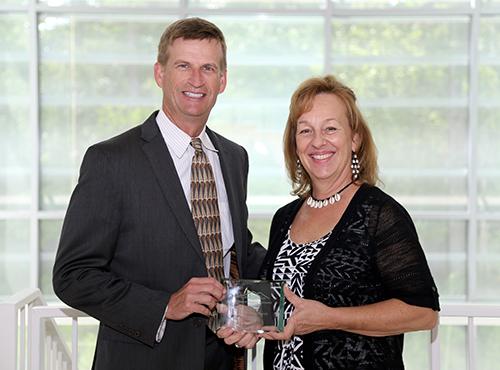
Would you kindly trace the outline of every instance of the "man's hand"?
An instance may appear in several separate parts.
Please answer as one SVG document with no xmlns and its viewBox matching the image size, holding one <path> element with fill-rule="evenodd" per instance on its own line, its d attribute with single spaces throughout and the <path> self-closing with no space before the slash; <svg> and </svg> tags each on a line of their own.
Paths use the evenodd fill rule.
<svg viewBox="0 0 500 370">
<path fill-rule="evenodd" d="M 256 344 L 260 339 L 256 334 L 239 331 L 236 331 L 230 327 L 224 326 L 217 331 L 217 336 L 222 339 L 224 339 L 224 342 L 228 345 L 234 345 L 238 348 L 243 348 L 247 349 L 254 348 Z"/>
<path fill-rule="evenodd" d="M 263 324 L 261 316 L 251 307 L 243 305 L 238 305 L 234 314 L 234 317 L 228 319 L 227 325 L 235 325 L 237 329 L 232 328 L 228 326 L 224 326 L 217 331 L 217 336 L 225 341 L 226 344 L 230 345 L 234 345 L 238 348 L 244 348 L 248 349 L 253 348 L 260 339 L 260 338 L 255 332 L 261 328 Z M 228 310 L 226 305 L 218 304 L 217 309 L 219 312 L 227 315 Z"/>
<path fill-rule="evenodd" d="M 223 285 L 213 278 L 208 277 L 204 278 L 192 278 L 178 291 L 172 294 L 168 303 L 168 308 L 166 316 L 167 320 L 181 320 L 194 313 L 198 313 L 206 316 L 210 316 L 212 310 L 215 306 L 223 297 L 225 293 L 225 289 Z"/>
</svg>

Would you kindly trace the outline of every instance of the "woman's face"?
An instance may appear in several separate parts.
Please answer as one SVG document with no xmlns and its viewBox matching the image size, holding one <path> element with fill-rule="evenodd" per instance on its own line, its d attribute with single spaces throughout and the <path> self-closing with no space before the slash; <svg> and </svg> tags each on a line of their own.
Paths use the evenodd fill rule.
<svg viewBox="0 0 500 370">
<path fill-rule="evenodd" d="M 314 186 L 322 182 L 334 186 L 344 185 L 351 177 L 351 154 L 356 148 L 355 141 L 358 139 L 353 137 L 352 131 L 348 122 L 344 103 L 334 94 L 325 93 L 317 95 L 313 100 L 312 109 L 299 117 L 297 124 L 296 136 L 297 154 L 304 168 L 309 175 Z"/>
</svg>

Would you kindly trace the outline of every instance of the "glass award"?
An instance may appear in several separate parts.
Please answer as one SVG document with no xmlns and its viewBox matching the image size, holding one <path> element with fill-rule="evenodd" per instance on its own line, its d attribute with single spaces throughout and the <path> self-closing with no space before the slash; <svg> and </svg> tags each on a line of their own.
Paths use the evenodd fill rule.
<svg viewBox="0 0 500 370">
<path fill-rule="evenodd" d="M 229 327 L 237 331 L 262 334 L 271 331 L 283 331 L 284 321 L 284 281 L 253 280 L 237 279 L 225 279 L 224 283 L 227 290 L 226 295 L 222 301 L 217 304 L 217 325 L 219 328 L 223 326 Z"/>
</svg>

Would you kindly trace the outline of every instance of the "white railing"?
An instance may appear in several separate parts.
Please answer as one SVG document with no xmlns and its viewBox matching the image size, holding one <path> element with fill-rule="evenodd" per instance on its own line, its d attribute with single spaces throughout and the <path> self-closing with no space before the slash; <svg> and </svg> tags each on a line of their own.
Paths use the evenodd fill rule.
<svg viewBox="0 0 500 370">
<path fill-rule="evenodd" d="M 496 325 L 500 324 L 500 305 L 496 304 L 483 304 L 467 303 L 459 304 L 452 303 L 443 305 L 440 314 L 440 325 L 436 326 L 431 332 L 431 362 L 430 366 L 431 370 L 440 370 L 440 343 L 439 330 L 444 324 L 457 325 L 463 325 L 461 320 L 457 321 L 456 318 L 462 318 L 466 320 L 467 334 L 466 357 L 466 370 L 476 370 L 477 358 L 477 352 L 476 348 L 477 338 L 477 330 L 478 324 L 482 324 L 487 318 L 497 319 L 495 323 Z"/>
<path fill-rule="evenodd" d="M 31 308 L 30 319 L 30 351 L 29 356 L 31 365 L 27 370 L 42 370 L 46 369 L 53 370 L 78 370 L 78 319 L 88 315 L 78 310 L 68 307 L 35 306 Z M 44 326 L 43 323 L 51 322 L 55 318 L 72 318 L 71 351 L 70 353 L 64 343 L 64 352 L 60 348 L 60 334 L 56 331 L 58 326 L 48 325 Z"/>
<path fill-rule="evenodd" d="M 40 291 L 36 289 L 23 291 L 13 296 L 8 300 L 0 303 L 0 369 L 5 370 L 78 370 L 78 334 L 79 318 L 89 317 L 82 312 L 65 306 L 46 306 Z M 440 345 L 439 328 L 445 325 L 465 325 L 467 329 L 467 370 L 475 370 L 477 362 L 476 355 L 477 329 L 478 325 L 483 325 L 488 318 L 497 319 L 493 325 L 500 325 L 500 305 L 463 303 L 465 304 L 444 304 L 440 313 L 440 325 L 430 331 L 430 370 L 439 370 L 441 361 L 440 356 Z M 66 345 L 54 320 L 61 318 L 71 318 L 71 352 Z M 250 351 L 248 368 L 254 370 L 260 368 L 262 344 L 258 343 L 258 351 Z M 490 325 L 491 321 L 485 324 Z"/>
<path fill-rule="evenodd" d="M 36 289 L 28 289 L 15 294 L 6 300 L 0 302 L 0 370 L 37 370 L 41 368 L 53 370 L 68 370 L 71 365 L 71 354 L 54 319 L 56 317 L 68 317 L 72 313 L 77 317 L 85 315 L 77 310 L 67 309 L 52 311 L 51 307 L 47 306 L 40 291 Z M 42 317 L 47 319 L 42 321 Z"/>
</svg>

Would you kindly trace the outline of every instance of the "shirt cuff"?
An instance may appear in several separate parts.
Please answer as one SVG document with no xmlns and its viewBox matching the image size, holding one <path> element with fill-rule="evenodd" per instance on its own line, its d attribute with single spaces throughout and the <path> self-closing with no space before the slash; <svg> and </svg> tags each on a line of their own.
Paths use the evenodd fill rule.
<svg viewBox="0 0 500 370">
<path fill-rule="evenodd" d="M 168 305 L 167 305 L 161 322 L 156 334 L 156 341 L 157 343 L 161 342 L 162 339 L 164 335 L 167 321 L 166 316 L 168 309 Z"/>
</svg>

